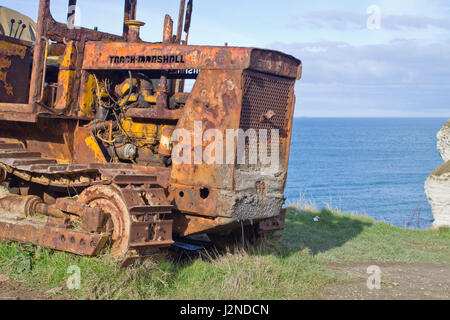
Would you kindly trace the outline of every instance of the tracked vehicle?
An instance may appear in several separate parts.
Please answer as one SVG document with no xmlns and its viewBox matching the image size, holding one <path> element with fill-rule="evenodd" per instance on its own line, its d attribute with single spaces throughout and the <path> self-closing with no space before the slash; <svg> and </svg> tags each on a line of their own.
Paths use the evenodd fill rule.
<svg viewBox="0 0 450 320">
<path fill-rule="evenodd" d="M 170 16 L 165 17 L 162 43 L 149 43 L 140 39 L 140 29 L 145 23 L 136 20 L 137 0 L 125 0 L 123 35 L 115 35 L 72 25 L 76 0 L 69 0 L 68 24 L 55 22 L 50 11 L 50 0 L 40 0 L 35 40 L 29 41 L 16 37 L 16 28 L 26 28 L 16 23 L 0 35 L 0 183 L 0 239 L 32 244 L 82 255 L 98 255 L 108 248 L 114 257 L 125 260 L 149 256 L 193 235 L 206 234 L 215 242 L 225 241 L 250 231 L 257 235 L 269 234 L 283 228 L 285 211 L 282 210 L 287 173 L 292 123 L 295 100 L 294 85 L 301 75 L 301 62 L 294 57 L 278 52 L 253 48 L 200 46 L 188 45 L 188 38 L 193 5 L 191 1 L 181 0 L 177 31 Z M 232 146 L 218 145 L 230 163 L 209 162 L 192 156 L 192 162 L 174 161 L 174 153 L 177 147 L 194 155 L 205 152 L 209 144 L 200 136 L 200 144 L 195 144 L 197 129 L 204 131 L 212 129 L 226 136 L 229 130 L 240 132 L 268 130 L 267 145 L 243 136 L 244 156 L 251 159 L 255 152 L 273 154 L 275 144 L 280 164 L 273 170 L 259 160 L 254 163 L 238 162 L 240 134 L 234 136 Z M 175 139 L 175 131 L 192 134 L 182 139 Z M 278 136 L 272 135 L 275 128 Z"/>
</svg>

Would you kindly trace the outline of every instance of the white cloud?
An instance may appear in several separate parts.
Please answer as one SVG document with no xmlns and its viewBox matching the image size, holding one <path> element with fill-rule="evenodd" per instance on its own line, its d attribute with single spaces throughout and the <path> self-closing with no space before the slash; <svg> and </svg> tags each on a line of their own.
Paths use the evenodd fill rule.
<svg viewBox="0 0 450 320">
<path fill-rule="evenodd" d="M 366 24 L 368 16 L 366 13 L 360 12 L 343 11 L 337 10 L 324 10 L 320 11 L 315 11 L 305 14 L 292 16 L 288 26 L 296 28 L 307 26 L 314 28 L 330 29 L 337 30 L 361 30 L 366 29 Z M 415 29 L 425 29 L 433 27 L 446 30 L 450 30 L 450 19 L 446 18 L 436 18 L 427 16 L 399 14 L 393 15 L 386 15 L 382 14 L 381 27 L 388 30 Z"/>
<path fill-rule="evenodd" d="M 387 44 L 380 44 L 355 46 L 340 42 L 294 43 L 289 44 L 273 43 L 270 47 L 287 52 L 303 60 L 304 64 L 304 81 L 319 83 L 342 83 L 375 85 L 379 84 L 388 85 L 403 85 L 408 84 L 425 85 L 440 85 L 450 83 L 450 45 L 446 43 L 434 43 L 430 44 L 417 40 L 398 39 Z"/>
<path fill-rule="evenodd" d="M 435 43 L 429 44 L 423 41 L 399 39 L 386 44 L 355 46 L 340 42 L 294 43 L 289 44 L 273 43 L 271 47 L 294 55 L 303 61 L 303 77 L 297 86 L 298 102 L 296 116 L 439 116 L 450 116 L 450 43 Z"/>
</svg>

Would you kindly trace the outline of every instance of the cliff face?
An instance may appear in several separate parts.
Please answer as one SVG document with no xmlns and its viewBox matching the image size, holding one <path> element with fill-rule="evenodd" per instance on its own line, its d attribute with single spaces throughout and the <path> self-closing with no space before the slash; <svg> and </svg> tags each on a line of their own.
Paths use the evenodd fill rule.
<svg viewBox="0 0 450 320">
<path fill-rule="evenodd" d="M 443 127 L 438 134 L 438 141 L 437 146 L 443 160 L 446 162 L 450 161 L 450 120 L 446 122 L 446 123 Z"/>
<path fill-rule="evenodd" d="M 450 226 L 450 119 L 443 127 L 437 135 L 438 139 L 437 147 L 445 163 L 444 165 L 438 168 L 431 173 L 425 184 L 425 192 L 432 209 L 435 220 L 433 224 L 433 228 L 437 228 L 445 226 Z"/>
<path fill-rule="evenodd" d="M 433 228 L 437 228 L 445 226 L 450 226 L 450 160 L 444 166 L 440 167 L 434 171 L 427 180 L 425 184 L 425 191 L 432 209 L 435 220 L 433 224 Z"/>
</svg>

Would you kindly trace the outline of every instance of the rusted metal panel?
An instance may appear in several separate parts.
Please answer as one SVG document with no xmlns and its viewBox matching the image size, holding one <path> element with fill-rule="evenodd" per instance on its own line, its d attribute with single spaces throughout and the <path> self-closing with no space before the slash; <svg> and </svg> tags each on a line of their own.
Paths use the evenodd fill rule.
<svg viewBox="0 0 450 320">
<path fill-rule="evenodd" d="M 156 247 L 168 246 L 174 243 L 172 239 L 172 220 L 163 220 L 155 222 L 133 222 L 131 226 L 130 235 L 130 240 L 129 244 L 130 248 L 136 248 L 153 246 Z"/>
<path fill-rule="evenodd" d="M 27 104 L 5 103 L 0 103 L 0 120 L 3 120 L 12 122 L 33 123 L 37 121 L 37 115 L 32 113 L 34 109 L 32 105 Z"/>
<path fill-rule="evenodd" d="M 73 199 L 67 198 L 60 198 L 56 200 L 55 208 L 56 207 L 61 210 L 81 217 L 82 227 L 85 230 L 89 232 L 94 232 L 98 233 L 105 232 L 107 214 L 105 214 L 101 208 L 92 208 Z"/>
<path fill-rule="evenodd" d="M 177 129 L 183 129 L 193 133 L 200 129 L 200 139 L 204 131 L 211 129 L 215 129 L 222 133 L 223 137 L 226 138 L 226 130 L 234 130 L 239 129 L 239 121 L 241 109 L 242 95 L 242 71 L 202 70 L 199 75 L 188 101 L 184 109 L 184 117 L 177 123 Z M 193 138 L 190 142 L 192 156 L 188 164 L 176 164 L 172 165 L 171 183 L 189 186 L 195 186 L 199 187 L 208 186 L 212 188 L 231 189 L 233 184 L 233 176 L 234 165 L 218 164 L 207 164 L 205 159 L 194 159 L 195 151 Z M 225 143 L 223 149 L 224 161 L 227 152 Z M 203 124 L 201 128 L 195 128 L 195 122 Z M 203 142 L 202 148 L 205 148 L 209 143 Z M 174 141 L 175 146 L 178 141 Z"/>
<path fill-rule="evenodd" d="M 250 65 L 250 49 L 242 48 L 209 47 L 195 46 L 183 46 L 168 44 L 132 43 L 125 43 L 90 42 L 86 43 L 83 69 L 88 70 L 98 70 L 121 69 L 125 70 L 136 69 L 146 69 L 150 70 L 167 69 L 244 69 Z"/>
<path fill-rule="evenodd" d="M 250 67 L 248 68 L 258 71 L 272 74 L 285 77 L 294 78 L 300 81 L 302 69 L 302 65 L 300 61 L 292 56 L 276 51 L 257 49 L 252 49 L 251 56 L 250 61 L 251 59 Z"/>
<path fill-rule="evenodd" d="M 31 113 L 33 110 L 32 106 L 28 104 L 7 103 L 1 103 L 0 101 L 0 112 L 8 113 L 8 114 L 11 118 L 11 120 L 17 121 L 21 121 L 25 113 Z M 36 118 L 36 116 L 33 117 Z"/>
<path fill-rule="evenodd" d="M 288 105 L 288 110 L 286 115 L 287 117 L 287 125 L 285 129 L 286 134 L 286 138 L 282 140 L 282 144 L 281 146 L 285 152 L 281 152 L 280 160 L 281 164 L 285 170 L 284 183 L 282 187 L 284 191 L 285 187 L 286 189 L 288 169 L 290 156 L 290 152 L 292 136 L 293 129 L 294 113 L 295 109 L 296 97 L 294 92 L 294 88 L 292 88 L 292 92 L 290 93 L 290 97 Z"/>
<path fill-rule="evenodd" d="M 157 177 L 156 183 L 157 185 L 163 187 L 161 188 L 167 189 L 169 185 L 170 174 L 171 172 L 171 168 L 146 166 L 132 165 L 132 168 L 139 171 L 143 174 L 151 175 Z"/>
<path fill-rule="evenodd" d="M 66 217 L 59 217 L 61 218 L 53 217 L 48 217 L 47 219 L 46 226 L 51 227 L 53 227 L 65 229 L 69 229 L 70 227 L 70 218 Z"/>
<path fill-rule="evenodd" d="M 85 230 L 89 232 L 99 233 L 104 232 L 106 231 L 105 226 L 106 228 L 106 219 L 107 215 L 100 209 L 99 208 L 95 209 L 91 208 L 90 210 L 86 210 L 81 219 L 82 221 L 82 226 L 83 230 Z"/>
<path fill-rule="evenodd" d="M 15 150 L 19 149 L 23 149 L 23 146 L 21 144 L 17 143 L 0 143 L 0 150 L 6 150 L 15 149 Z"/>
<path fill-rule="evenodd" d="M 174 206 L 168 205 L 154 205 L 150 207 L 146 206 L 134 206 L 130 207 L 130 213 L 135 216 L 139 216 L 149 214 L 168 214 L 172 213 L 173 207 Z"/>
<path fill-rule="evenodd" d="M 258 231 L 260 234 L 271 233 L 277 231 L 283 230 L 286 226 L 285 221 L 287 210 L 285 209 L 281 209 L 279 216 L 273 218 L 267 219 L 260 221 L 258 227 Z"/>
<path fill-rule="evenodd" d="M 144 109 L 138 108 L 132 108 L 128 109 L 126 113 L 127 117 L 138 119 L 143 119 L 166 120 L 179 120 L 183 113 L 182 109 L 175 110 L 171 110 L 164 108 L 162 108 L 157 105 L 154 107 Z"/>
<path fill-rule="evenodd" d="M 226 218 L 213 218 L 215 219 L 188 215 L 184 215 L 178 214 L 173 216 L 174 222 L 174 232 L 182 237 L 198 234 L 206 232 L 213 232 L 219 229 L 225 229 L 232 226 L 236 221 L 234 219 Z"/>
<path fill-rule="evenodd" d="M 37 244 L 46 247 L 58 250 L 61 250 L 80 255 L 86 255 L 90 256 L 99 254 L 99 250 L 103 249 L 108 237 L 108 235 L 87 233 L 69 229 L 55 228 L 45 227 L 41 238 Z"/>
<path fill-rule="evenodd" d="M 46 225 L 26 220 L 11 220 L 0 217 L 0 240 L 11 240 L 23 243 L 31 243 L 40 246 L 42 246 L 57 250 L 61 250 L 80 255 L 88 255 L 90 256 L 98 254 L 100 249 L 104 247 L 107 237 L 101 234 L 91 234 L 74 230 Z"/>
<path fill-rule="evenodd" d="M 74 159 L 73 158 L 74 163 L 80 164 L 91 163 L 106 163 L 107 161 L 102 150 L 101 150 L 96 138 L 93 134 L 93 128 L 87 127 L 77 127 L 74 134 L 74 139 L 76 147 L 73 151 Z"/>
<path fill-rule="evenodd" d="M 102 174 L 113 182 L 119 185 L 142 184 L 149 184 L 156 183 L 158 177 L 140 173 L 136 171 L 135 172 L 131 171 L 107 170 L 99 170 Z"/>
<path fill-rule="evenodd" d="M 0 159 L 7 159 L 12 158 L 16 159 L 31 158 L 37 158 L 41 156 L 42 155 L 38 152 L 31 152 L 23 150 L 4 150 L 0 151 Z"/>
<path fill-rule="evenodd" d="M 65 110 L 71 106 L 72 99 L 72 95 L 71 84 L 75 78 L 75 70 L 60 70 L 58 77 L 57 93 L 56 100 L 53 106 L 56 110 L 61 110 L 61 111 Z"/>
<path fill-rule="evenodd" d="M 71 136 L 73 132 L 76 122 L 72 120 L 62 120 L 54 121 L 50 119 L 41 119 L 35 123 L 24 123 L 8 121 L 0 121 L 0 137 L 13 139 L 23 142 L 29 152 L 40 152 L 44 158 L 54 159 L 61 163 L 68 163 L 72 161 L 73 144 Z"/>
<path fill-rule="evenodd" d="M 14 166 L 20 166 L 39 165 L 37 164 L 43 165 L 56 164 L 57 162 L 56 160 L 52 159 L 47 159 L 41 158 L 35 157 L 37 158 L 32 158 L 17 160 L 12 161 L 11 165 Z"/>
<path fill-rule="evenodd" d="M 167 44 L 133 43 L 122 43 L 90 42 L 86 44 L 83 69 L 88 70 L 99 70 L 120 69 L 124 70 L 137 69 L 158 70 L 163 69 L 167 70 L 174 69 L 203 69 L 242 70 L 250 68 L 260 71 L 293 78 L 298 78 L 300 61 L 290 56 L 274 51 L 236 47 L 189 46 L 183 46 Z"/>
<path fill-rule="evenodd" d="M 31 59 L 32 50 L 31 49 L 31 43 L 14 39 L 0 35 L 0 103 L 5 103 L 26 104 L 28 101 L 28 90 L 30 85 Z"/>
<path fill-rule="evenodd" d="M 195 123 L 202 123 L 201 134 L 209 129 L 214 129 L 220 132 L 225 139 L 228 130 L 234 130 L 239 129 L 239 122 L 242 100 L 242 71 L 202 70 L 199 75 L 185 108 L 184 116 L 178 123 L 177 128 L 186 130 L 190 132 L 196 132 Z M 223 143 L 223 161 L 218 160 L 219 164 L 192 158 L 189 164 L 173 164 L 171 176 L 172 192 L 179 210 L 187 212 L 197 212 L 202 215 L 211 216 L 224 215 L 231 205 L 218 193 L 214 192 L 215 189 L 223 189 L 231 191 L 233 186 L 234 164 L 226 164 L 226 156 L 230 151 L 226 149 L 226 143 Z M 206 199 L 200 197 L 200 188 L 207 188 L 211 191 Z M 191 139 L 191 154 L 194 155 L 196 151 L 194 141 Z M 202 156 L 204 150 L 210 143 L 203 142 L 201 151 Z M 235 148 L 230 152 L 235 155 Z M 174 145 L 178 144 L 175 140 Z"/>
<path fill-rule="evenodd" d="M 80 80 L 81 84 L 80 85 L 80 92 L 78 96 L 78 117 L 87 117 L 93 119 L 95 116 L 95 104 L 94 100 L 95 96 L 94 93 L 96 90 L 96 82 L 94 76 L 90 73 L 82 69 Z"/>
</svg>

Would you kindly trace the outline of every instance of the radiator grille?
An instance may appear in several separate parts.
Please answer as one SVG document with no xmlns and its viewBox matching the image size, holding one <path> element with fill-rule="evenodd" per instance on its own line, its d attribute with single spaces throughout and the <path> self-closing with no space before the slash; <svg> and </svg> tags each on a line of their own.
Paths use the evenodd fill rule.
<svg viewBox="0 0 450 320">
<path fill-rule="evenodd" d="M 274 76 L 248 70 L 244 72 L 244 88 L 240 127 L 245 131 L 251 129 L 259 130 L 266 129 L 268 137 L 267 154 L 270 155 L 271 147 L 270 142 L 271 140 L 270 133 L 272 129 L 279 129 L 281 137 L 286 129 L 287 124 L 289 98 L 293 91 L 295 80 L 291 79 Z M 273 112 L 273 116 L 270 120 L 264 119 L 264 115 L 268 114 Z M 248 142 L 246 142 L 246 148 L 248 151 Z"/>
<path fill-rule="evenodd" d="M 273 76 L 252 71 L 246 71 L 244 74 L 244 89 L 241 119 L 241 129 L 247 130 L 252 129 L 258 130 L 263 129 L 269 130 L 276 128 L 283 129 L 286 124 L 288 101 L 294 85 L 295 80 Z M 261 121 L 261 117 L 270 111 L 276 113 L 270 121 Z"/>
</svg>

